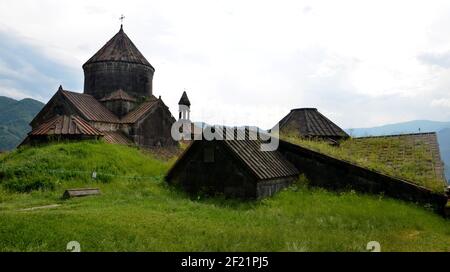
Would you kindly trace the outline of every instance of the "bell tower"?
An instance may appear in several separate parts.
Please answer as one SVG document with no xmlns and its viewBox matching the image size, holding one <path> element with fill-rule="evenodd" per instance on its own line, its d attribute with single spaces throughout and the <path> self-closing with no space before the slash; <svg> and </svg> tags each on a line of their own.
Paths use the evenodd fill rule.
<svg viewBox="0 0 450 272">
<path fill-rule="evenodd" d="M 186 91 L 184 91 L 180 99 L 178 104 L 179 106 L 179 120 L 186 121 L 190 121 L 190 105 L 191 105 L 187 95 Z"/>
</svg>

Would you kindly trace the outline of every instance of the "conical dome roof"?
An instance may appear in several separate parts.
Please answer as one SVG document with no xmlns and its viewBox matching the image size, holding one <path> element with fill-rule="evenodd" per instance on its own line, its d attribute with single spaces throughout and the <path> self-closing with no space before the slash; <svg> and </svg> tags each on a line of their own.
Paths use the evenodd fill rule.
<svg viewBox="0 0 450 272">
<path fill-rule="evenodd" d="M 100 62 L 123 62 L 140 64 L 151 67 L 154 70 L 153 66 L 148 62 L 142 54 L 133 43 L 123 30 L 122 25 L 119 32 L 112 38 L 92 57 L 86 62 L 83 66 L 93 63 Z"/>
<path fill-rule="evenodd" d="M 279 123 L 279 129 L 281 134 L 292 134 L 292 132 L 294 136 L 307 137 L 315 137 L 344 138 L 348 138 L 349 136 L 346 132 L 322 114 L 315 108 L 299 108 L 297 109 L 292 109 L 290 113 L 283 118 Z"/>
<path fill-rule="evenodd" d="M 184 91 L 181 98 L 180 99 L 178 104 L 181 105 L 183 105 L 190 106 L 191 104 L 188 98 L 186 91 Z"/>
</svg>

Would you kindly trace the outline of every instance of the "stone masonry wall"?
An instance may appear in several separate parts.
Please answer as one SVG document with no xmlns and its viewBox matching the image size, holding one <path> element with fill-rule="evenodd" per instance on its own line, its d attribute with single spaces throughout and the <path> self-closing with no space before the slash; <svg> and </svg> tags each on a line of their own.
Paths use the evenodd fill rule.
<svg viewBox="0 0 450 272">
<path fill-rule="evenodd" d="M 120 89 L 137 98 L 148 97 L 152 95 L 152 82 L 154 73 L 151 67 L 139 64 L 120 62 L 100 62 L 89 64 L 83 67 L 85 76 L 84 93 L 93 95 L 96 99 L 100 99 L 113 92 Z"/>
</svg>

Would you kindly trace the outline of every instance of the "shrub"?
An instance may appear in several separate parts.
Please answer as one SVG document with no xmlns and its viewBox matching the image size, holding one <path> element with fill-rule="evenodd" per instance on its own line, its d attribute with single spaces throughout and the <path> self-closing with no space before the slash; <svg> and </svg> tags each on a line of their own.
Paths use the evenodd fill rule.
<svg viewBox="0 0 450 272">
<path fill-rule="evenodd" d="M 2 183 L 3 187 L 7 189 L 7 190 L 24 193 L 25 192 L 29 192 L 35 190 L 53 190 L 55 187 L 55 182 L 49 180 L 43 177 L 30 177 L 26 179 L 18 179 L 16 178 L 7 180 Z"/>
</svg>

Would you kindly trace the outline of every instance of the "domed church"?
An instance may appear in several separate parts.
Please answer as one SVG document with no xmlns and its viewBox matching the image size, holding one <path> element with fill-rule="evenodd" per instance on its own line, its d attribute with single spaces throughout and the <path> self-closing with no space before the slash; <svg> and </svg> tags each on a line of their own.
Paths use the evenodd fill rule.
<svg viewBox="0 0 450 272">
<path fill-rule="evenodd" d="M 155 69 L 141 53 L 124 31 L 122 24 L 119 32 L 110 40 L 82 66 L 84 71 L 84 93 L 69 91 L 60 86 L 54 95 L 30 123 L 32 130 L 23 143 L 43 142 L 51 140 L 70 139 L 91 139 L 104 138 L 107 142 L 132 145 L 137 145 L 143 147 L 170 146 L 176 145 L 176 141 L 171 138 L 171 127 L 176 120 L 160 97 L 156 98 L 153 94 L 153 87 L 152 82 Z"/>
</svg>

